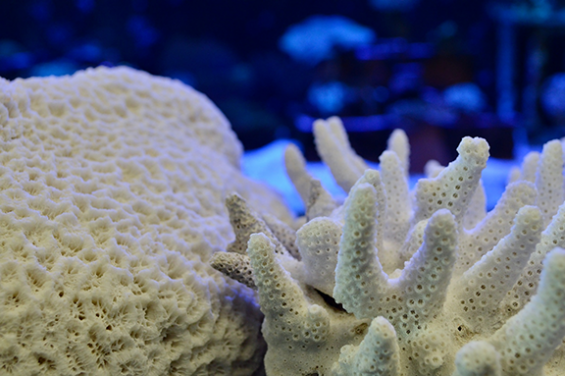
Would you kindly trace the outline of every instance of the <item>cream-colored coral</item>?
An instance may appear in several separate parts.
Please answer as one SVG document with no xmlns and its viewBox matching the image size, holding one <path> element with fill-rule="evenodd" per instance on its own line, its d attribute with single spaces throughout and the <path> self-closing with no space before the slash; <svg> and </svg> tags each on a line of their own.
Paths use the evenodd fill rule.
<svg viewBox="0 0 565 376">
<path fill-rule="evenodd" d="M 225 248 L 234 236 L 224 204 L 225 195 L 237 191 L 252 207 L 271 212 L 286 222 L 292 218 L 273 193 L 242 176 L 238 166 L 242 148 L 220 111 L 203 95 L 177 81 L 157 77 L 127 68 L 97 68 L 59 78 L 35 78 L 0 82 L 0 375 L 249 375 L 260 367 L 263 350 L 259 329 L 261 317 L 251 290 L 224 277 L 207 265 L 213 253 Z"/>
<path fill-rule="evenodd" d="M 251 234 L 247 247 L 262 311 L 266 314 L 262 332 L 267 342 L 266 369 L 269 376 L 289 375 L 492 376 L 537 375 L 562 376 L 565 359 L 562 343 L 565 333 L 565 207 L 563 201 L 563 160 L 560 142 L 548 142 L 540 155 L 530 154 L 493 210 L 488 213 L 484 210 L 485 195 L 481 185 L 481 173 L 488 158 L 488 143 L 480 138 L 464 138 L 458 148 L 459 157 L 447 167 L 428 164 L 428 178 L 420 180 L 413 191 L 409 191 L 406 173 L 407 145 L 399 132 L 394 133 L 388 149 L 381 157 L 380 171 L 367 169 L 350 147 L 339 119 L 315 122 L 315 130 L 319 152 L 342 187 L 350 191 L 345 203 L 312 218 L 297 231 L 296 244 L 302 260 L 288 272 L 280 259 L 277 242 L 271 234 Z M 294 156 L 286 161 L 302 191 L 306 191 L 307 171 L 293 149 Z M 352 335 L 353 327 L 360 336 Z"/>
</svg>

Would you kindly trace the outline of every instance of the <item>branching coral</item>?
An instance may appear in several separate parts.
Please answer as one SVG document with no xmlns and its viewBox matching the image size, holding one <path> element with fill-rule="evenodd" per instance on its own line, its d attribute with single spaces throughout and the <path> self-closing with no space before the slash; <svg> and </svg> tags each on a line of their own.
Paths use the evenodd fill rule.
<svg viewBox="0 0 565 376">
<path fill-rule="evenodd" d="M 268 345 L 265 363 L 268 375 L 305 375 L 460 376 L 563 375 L 565 359 L 562 342 L 565 335 L 565 249 L 565 215 L 562 147 L 556 140 L 546 144 L 542 153 L 529 155 L 520 170 L 514 170 L 505 192 L 494 209 L 487 214 L 481 176 L 489 155 L 486 140 L 465 137 L 458 148 L 459 157 L 446 167 L 428 164 L 428 178 L 420 180 L 410 192 L 407 179 L 409 147 L 404 132 L 395 130 L 382 157 L 379 170 L 370 170 L 351 148 L 339 119 L 318 120 L 314 126 L 318 150 L 339 184 L 350 193 L 343 205 L 338 205 L 316 180 L 309 175 L 298 149 L 290 148 L 285 155 L 289 175 L 307 206 L 306 221 L 295 234 L 299 258 L 284 250 L 291 236 L 287 234 L 284 242 L 277 239 L 277 231 L 266 224 L 261 215 L 248 208 L 243 211 L 228 207 L 234 223 L 247 222 L 234 244 L 247 243 L 246 256 L 238 245 L 238 259 L 246 260 L 246 280 L 252 272 L 260 305 L 265 315 L 263 333 Z M 242 272 L 233 265 L 223 269 L 236 279 Z M 238 207 L 246 207 L 242 199 Z"/>
</svg>

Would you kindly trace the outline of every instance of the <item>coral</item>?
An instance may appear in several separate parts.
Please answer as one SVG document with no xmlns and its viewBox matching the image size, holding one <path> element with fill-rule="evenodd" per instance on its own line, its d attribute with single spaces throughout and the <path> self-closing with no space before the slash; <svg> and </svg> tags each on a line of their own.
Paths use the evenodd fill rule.
<svg viewBox="0 0 565 376">
<path fill-rule="evenodd" d="M 227 278 L 208 266 L 212 254 L 224 248 L 235 238 L 223 203 L 226 195 L 236 191 L 251 207 L 271 213 L 270 223 L 292 223 L 292 217 L 271 191 L 244 177 L 238 167 L 242 149 L 223 114 L 203 95 L 177 81 L 157 77 L 127 68 L 98 68 L 59 78 L 0 81 L 0 375 L 250 375 L 260 367 L 265 349 L 258 330 L 262 317 L 251 290 Z"/>
<path fill-rule="evenodd" d="M 459 157 L 446 167 L 430 161 L 425 169 L 429 177 L 419 180 L 413 190 L 409 189 L 407 179 L 409 147 L 405 134 L 399 130 L 394 132 L 376 170 L 370 170 L 351 148 L 339 119 L 317 120 L 314 128 L 319 152 L 338 182 L 349 194 L 342 206 L 336 203 L 308 173 L 298 150 L 290 147 L 285 156 L 289 175 L 307 206 L 306 221 L 296 233 L 296 246 L 300 256 L 289 262 L 282 243 L 268 226 L 260 226 L 261 216 L 248 210 L 245 217 L 249 230 L 238 241 L 247 243 L 248 264 L 251 268 L 261 309 L 265 315 L 262 331 L 268 346 L 265 362 L 267 375 L 306 375 L 467 376 L 562 375 L 564 367 L 565 307 L 565 215 L 562 147 L 558 141 L 547 142 L 541 154 L 528 154 L 521 168 L 514 171 L 503 195 L 494 209 L 487 213 L 480 176 L 489 156 L 489 146 L 484 139 L 465 137 L 458 148 Z M 241 213 L 229 208 L 231 214 L 243 218 Z"/>
</svg>

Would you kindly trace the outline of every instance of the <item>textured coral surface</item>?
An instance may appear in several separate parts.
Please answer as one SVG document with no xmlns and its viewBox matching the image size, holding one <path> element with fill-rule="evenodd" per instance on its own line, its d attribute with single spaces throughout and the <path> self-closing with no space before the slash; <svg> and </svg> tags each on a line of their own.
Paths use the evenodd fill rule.
<svg viewBox="0 0 565 376">
<path fill-rule="evenodd" d="M 207 264 L 213 252 L 225 248 L 234 237 L 224 204 L 224 196 L 236 191 L 249 202 L 287 221 L 291 218 L 272 193 L 242 176 L 238 167 L 241 149 L 225 118 L 206 97 L 178 82 L 153 76 L 127 68 L 96 68 L 69 77 L 0 81 L 0 375 L 251 375 L 259 366 L 263 352 L 259 333 L 260 315 L 250 289 L 223 277 Z"/>
<path fill-rule="evenodd" d="M 409 190 L 407 179 L 409 149 L 407 137 L 401 130 L 393 132 L 377 170 L 368 169 L 365 162 L 351 150 L 340 119 L 332 118 L 314 123 L 318 151 L 338 182 L 350 194 L 340 206 L 308 172 L 298 149 L 290 146 L 285 155 L 288 173 L 307 206 L 305 222 L 294 235 L 288 232 L 281 236 L 279 227 L 240 202 L 237 208 L 227 205 L 238 246 L 227 248 L 234 256 L 214 256 L 211 263 L 225 273 L 257 290 L 260 304 L 265 316 L 262 330 L 268 345 L 265 363 L 267 375 L 333 376 L 468 376 L 565 375 L 565 237 L 565 212 L 562 144 L 558 141 L 547 142 L 541 154 L 533 153 L 526 157 L 522 167 L 513 171 L 505 192 L 494 209 L 487 213 L 480 175 L 489 157 L 489 146 L 484 139 L 465 137 L 458 148 L 459 157 L 445 168 L 434 161 L 427 166 L 428 177 L 419 181 L 413 190 Z M 294 243 L 298 253 L 290 252 L 289 243 Z"/>
</svg>

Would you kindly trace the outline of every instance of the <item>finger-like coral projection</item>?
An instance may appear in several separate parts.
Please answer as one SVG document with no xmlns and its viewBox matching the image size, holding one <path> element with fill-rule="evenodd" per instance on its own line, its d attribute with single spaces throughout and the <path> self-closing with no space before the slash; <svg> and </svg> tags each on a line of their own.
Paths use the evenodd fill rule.
<svg viewBox="0 0 565 376">
<path fill-rule="evenodd" d="M 337 117 L 332 117 L 325 121 L 320 119 L 314 122 L 313 128 L 318 152 L 323 160 L 329 167 L 338 184 L 346 191 L 350 189 L 361 175 L 367 168 L 366 164 L 353 150 L 350 145 L 341 120 Z"/>
<path fill-rule="evenodd" d="M 239 241 L 239 253 L 245 240 L 260 304 L 265 317 L 263 332 L 268 348 L 265 364 L 268 375 L 401 376 L 513 376 L 517 375 L 556 376 L 565 374 L 565 357 L 562 343 L 565 335 L 565 219 L 562 145 L 555 140 L 546 144 L 542 152 L 529 154 L 520 168 L 515 170 L 498 204 L 487 214 L 481 179 L 489 154 L 489 146 L 484 139 L 465 137 L 458 146 L 459 157 L 446 167 L 430 161 L 426 168 L 427 178 L 421 179 L 411 192 L 407 179 L 409 148 L 406 136 L 401 130 L 393 132 L 377 170 L 370 170 L 351 148 L 339 119 L 318 120 L 314 126 L 318 151 L 338 182 L 349 194 L 342 206 L 338 205 L 306 171 L 304 160 L 296 148 L 288 149 L 286 156 L 287 169 L 308 209 L 305 223 L 294 235 L 299 256 L 291 257 L 288 241 L 278 240 L 277 232 L 260 225 L 262 219 L 256 214 L 254 224 Z M 234 272 L 235 258 L 231 274 L 236 277 L 245 271 Z M 228 205 L 230 213 L 236 210 Z"/>
<path fill-rule="evenodd" d="M 363 375 L 375 375 L 390 376 L 397 375 L 399 370 L 399 348 L 394 329 L 390 323 L 382 317 L 377 317 L 372 322 L 368 332 L 359 346 L 347 345 L 342 348 L 338 364 L 332 370 L 336 376 Z"/>
</svg>

